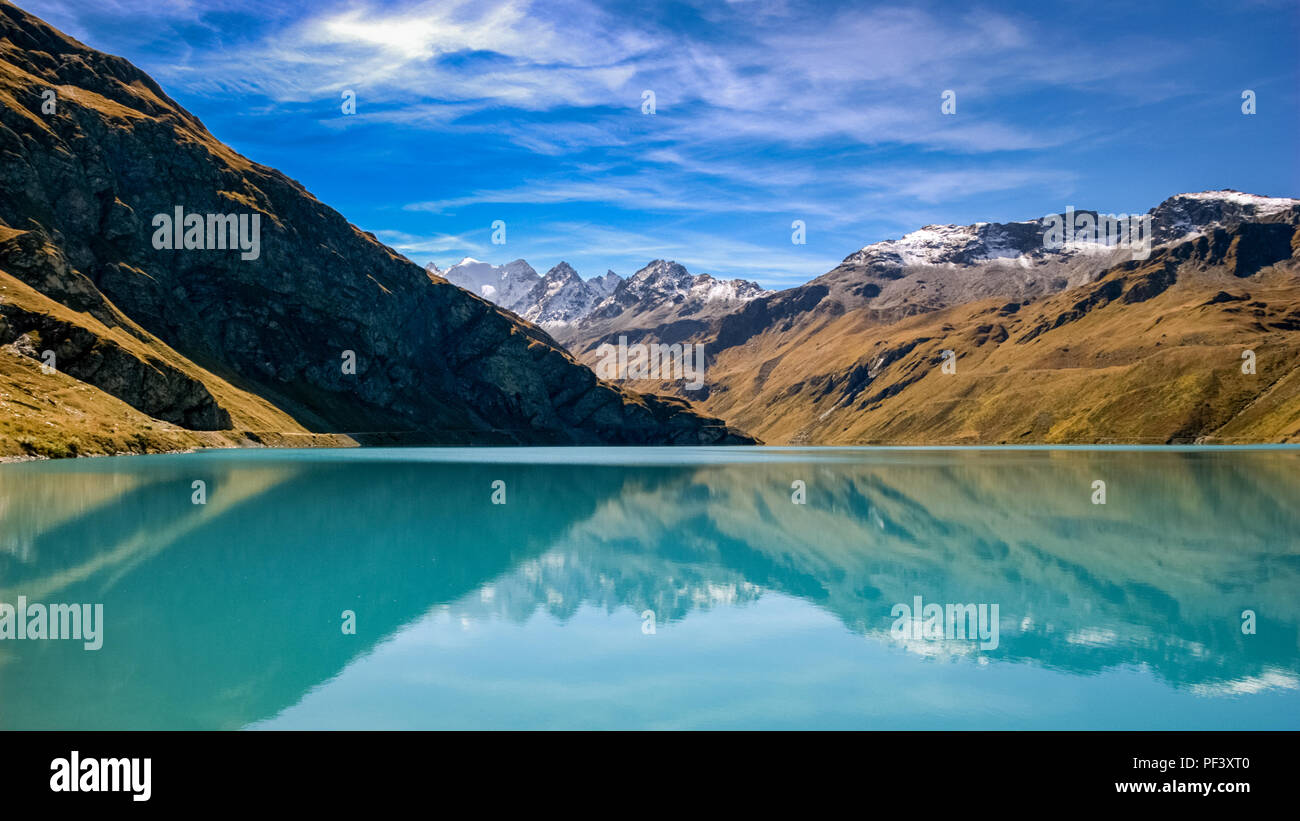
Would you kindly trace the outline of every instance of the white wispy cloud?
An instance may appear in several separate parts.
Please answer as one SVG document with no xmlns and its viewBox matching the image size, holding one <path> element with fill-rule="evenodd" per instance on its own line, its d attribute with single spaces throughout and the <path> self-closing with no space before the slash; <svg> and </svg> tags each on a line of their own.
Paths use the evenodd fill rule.
<svg viewBox="0 0 1300 821">
<path fill-rule="evenodd" d="M 450 215 L 465 207 L 483 205 L 535 205 L 586 203 L 613 206 L 627 210 L 695 214 L 763 214 L 790 219 L 819 219 L 822 227 L 835 228 L 861 222 L 865 214 L 902 225 L 889 217 L 906 212 L 909 204 L 924 206 L 989 193 L 1031 188 L 1047 191 L 1057 198 L 1069 195 L 1076 178 L 1075 172 L 1049 167 L 1002 164 L 969 168 L 946 169 L 896 165 L 873 167 L 820 169 L 802 160 L 771 160 L 759 166 L 747 167 L 691 158 L 674 149 L 648 153 L 648 165 L 631 172 L 600 167 L 590 176 L 573 170 L 562 179 L 534 179 L 495 189 L 477 189 L 452 197 L 406 204 L 404 210 Z"/>
<path fill-rule="evenodd" d="M 452 252 L 487 254 L 489 246 L 483 244 L 480 237 L 482 231 L 457 234 L 434 233 L 427 235 L 417 235 L 406 232 L 388 229 L 380 229 L 373 232 L 382 242 L 403 254 L 412 257 L 422 257 L 446 254 Z"/>
<path fill-rule="evenodd" d="M 1041 134 L 983 116 L 978 124 L 934 126 L 940 90 L 953 87 L 971 95 L 1006 93 L 1031 85 L 1102 83 L 1163 58 L 1152 45 L 1115 57 L 1053 42 L 1050 33 L 1029 30 L 1024 23 L 992 13 L 955 15 L 903 7 L 844 11 L 828 19 L 819 14 L 754 14 L 747 5 L 737 5 L 733 15 L 717 21 L 730 36 L 693 35 L 649 22 L 634 14 L 615 16 L 584 0 L 532 3 L 521 0 L 438 0 L 389 6 L 370 4 L 326 8 L 254 42 L 198 54 L 172 70 L 173 78 L 196 88 L 218 88 L 265 95 L 282 102 L 303 102 L 355 87 L 387 105 L 472 102 L 539 112 L 559 108 L 637 107 L 642 89 L 654 90 L 664 113 L 690 108 L 690 124 L 675 135 L 679 140 L 748 137 L 794 142 L 841 137 L 983 151 L 1043 147 L 1063 140 L 1062 134 Z"/>
<path fill-rule="evenodd" d="M 319 120 L 328 129 L 363 128 L 479 136 L 495 150 L 504 145 L 524 158 L 495 180 L 471 173 L 404 205 L 393 224 L 408 230 L 376 230 L 381 239 L 407 255 L 490 254 L 480 230 L 461 232 L 459 212 L 484 206 L 531 208 L 532 220 L 546 206 L 589 205 L 654 216 L 655 231 L 638 232 L 574 222 L 551 222 L 552 237 L 538 247 L 563 257 L 565 244 L 619 258 L 671 256 L 702 270 L 766 276 L 768 285 L 824 272 L 842 257 L 815 258 L 787 242 L 790 220 L 806 219 L 812 232 L 843 230 L 858 245 L 884 237 L 864 235 L 863 224 L 901 234 L 926 222 L 951 221 L 937 206 L 1008 192 L 1033 192 L 1039 200 L 1064 201 L 1079 180 L 1064 151 L 1107 145 L 1122 128 L 1111 122 L 1090 126 L 1068 106 L 1091 96 L 1123 106 L 1149 105 L 1187 92 L 1177 74 L 1164 69 L 1204 44 L 1163 42 L 1153 33 L 1084 39 L 1053 17 L 901 4 L 827 9 L 781 0 L 682 0 L 683 7 L 615 10 L 592 0 L 365 0 L 306 6 L 284 0 L 188 0 L 156 9 L 152 0 L 105 0 L 123 19 L 146 14 L 155 24 L 151 43 L 165 42 L 172 27 L 210 27 L 214 41 L 192 49 L 178 44 L 173 58 L 151 68 L 167 88 L 243 100 L 262 117 L 282 108 L 298 116 L 348 89 L 358 92 L 358 114 Z M 700 222 L 738 218 L 787 237 L 785 245 L 732 240 L 697 229 Z M 215 27 L 207 15 L 243 13 L 254 23 L 247 32 Z M 75 22 L 85 7 L 63 0 L 35 1 Z M 959 117 L 940 114 L 940 93 L 956 90 Z M 1030 116 L 1016 104 L 1036 95 L 1055 103 Z M 656 115 L 640 114 L 642 90 L 656 93 Z M 427 217 L 440 233 L 409 227 Z M 466 164 L 488 162 L 486 148 Z"/>
</svg>

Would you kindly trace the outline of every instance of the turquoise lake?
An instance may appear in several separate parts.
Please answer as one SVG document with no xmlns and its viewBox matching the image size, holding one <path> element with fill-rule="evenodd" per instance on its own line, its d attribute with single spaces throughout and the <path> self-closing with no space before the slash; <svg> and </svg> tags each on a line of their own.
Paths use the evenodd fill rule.
<svg viewBox="0 0 1300 821">
<path fill-rule="evenodd" d="M 459 448 L 219 451 L 0 465 L 0 602 L 103 604 L 102 648 L 88 651 L 76 640 L 0 639 L 0 729 L 788 728 L 967 729 L 1300 729 L 1300 448 L 1108 449 Z M 926 604 L 996 606 L 996 642 L 929 632 L 895 614 L 918 597 Z M 195 504 L 195 481 L 204 482 L 205 504 Z M 792 502 L 801 481 L 806 504 Z"/>
</svg>

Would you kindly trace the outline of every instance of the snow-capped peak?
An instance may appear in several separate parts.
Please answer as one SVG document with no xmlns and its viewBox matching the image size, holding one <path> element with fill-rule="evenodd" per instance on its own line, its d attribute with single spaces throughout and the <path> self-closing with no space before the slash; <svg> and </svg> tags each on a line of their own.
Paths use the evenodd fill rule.
<svg viewBox="0 0 1300 821">
<path fill-rule="evenodd" d="M 502 271 L 509 275 L 537 276 L 536 272 L 526 261 L 521 258 L 510 262 L 500 267 Z"/>
<path fill-rule="evenodd" d="M 1300 220 L 1300 199 L 1262 196 L 1229 189 L 1178 194 L 1170 197 L 1150 211 L 1154 226 L 1154 235 L 1157 242 L 1173 241 L 1217 227 L 1228 227 L 1248 221 L 1274 222 L 1279 221 L 1295 222 Z"/>
<path fill-rule="evenodd" d="M 588 280 L 587 284 L 602 298 L 612 294 L 619 284 L 623 281 L 621 277 L 612 270 L 607 270 L 605 275 Z"/>
<path fill-rule="evenodd" d="M 859 264 L 878 263 L 896 266 L 962 264 L 999 259 L 1013 259 L 1042 248 L 1042 230 L 1040 220 L 1004 224 L 983 222 L 965 226 L 951 225 L 927 225 L 896 240 L 888 240 L 867 245 L 845 260 Z"/>
<path fill-rule="evenodd" d="M 561 279 L 566 280 L 578 278 L 577 272 L 565 261 L 562 261 L 547 272 L 543 279 L 548 280 L 554 280 Z"/>
<path fill-rule="evenodd" d="M 1048 255 L 1069 255 L 1106 249 L 1094 243 L 1070 242 L 1057 249 L 1046 248 L 1042 237 L 1047 224 L 1045 218 L 1005 223 L 976 223 L 969 225 L 928 225 L 895 239 L 869 244 L 845 259 L 847 264 L 895 268 L 931 265 L 961 265 L 996 261 L 1017 262 L 1024 265 Z M 1107 214 L 1115 217 L 1150 216 L 1153 241 L 1157 244 L 1175 240 L 1216 227 L 1227 227 L 1245 221 L 1300 221 L 1300 199 L 1262 196 L 1227 189 L 1174 195 L 1145 214 Z M 1085 213 L 1098 217 L 1100 212 L 1074 208 L 1075 218 Z"/>
<path fill-rule="evenodd" d="M 673 261 L 657 259 L 638 271 L 626 281 L 626 288 L 628 292 L 639 295 L 643 295 L 654 292 L 661 295 L 669 293 L 687 293 L 695 279 L 685 267 Z"/>
<path fill-rule="evenodd" d="M 526 319 L 545 326 L 553 326 L 566 324 L 585 316 L 601 296 L 599 292 L 583 280 L 568 263 L 562 261 L 548 271 L 532 288 L 529 293 L 521 302 L 518 310 Z"/>
<path fill-rule="evenodd" d="M 521 258 L 498 267 L 468 256 L 441 273 L 447 280 L 514 311 L 520 302 L 540 279 L 535 270 Z"/>
<path fill-rule="evenodd" d="M 653 261 L 617 286 L 595 309 L 604 312 L 623 309 L 641 302 L 643 309 L 655 304 L 692 302 L 700 304 L 722 300 L 749 300 L 768 292 L 756 283 L 738 279 L 720 280 L 708 274 L 693 275 L 679 263 L 660 259 Z"/>
<path fill-rule="evenodd" d="M 1278 213 L 1300 205 L 1300 198 L 1272 197 L 1242 192 L 1231 189 L 1215 190 L 1180 194 L 1170 198 L 1171 200 L 1188 199 L 1203 201 L 1214 201 L 1255 208 L 1257 213 L 1266 214 Z"/>
</svg>

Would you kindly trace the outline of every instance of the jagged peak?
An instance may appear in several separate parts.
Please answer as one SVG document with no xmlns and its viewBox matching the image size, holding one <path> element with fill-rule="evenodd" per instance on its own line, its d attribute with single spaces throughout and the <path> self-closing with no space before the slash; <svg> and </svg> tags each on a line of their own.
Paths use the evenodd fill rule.
<svg viewBox="0 0 1300 821">
<path fill-rule="evenodd" d="M 667 277 L 677 280 L 691 279 L 691 273 L 682 265 L 673 260 L 655 259 L 634 274 L 626 281 L 631 285 L 638 285 L 653 280 L 661 280 Z"/>
<path fill-rule="evenodd" d="M 503 276 L 509 276 L 517 274 L 523 275 L 526 279 L 532 279 L 538 276 L 536 270 L 527 262 L 523 259 L 519 258 L 503 265 L 498 269 Z"/>
<path fill-rule="evenodd" d="M 547 271 L 544 278 L 550 279 L 562 277 L 566 279 L 575 278 L 580 279 L 575 269 L 565 261 L 562 261 L 557 264 Z"/>
</svg>

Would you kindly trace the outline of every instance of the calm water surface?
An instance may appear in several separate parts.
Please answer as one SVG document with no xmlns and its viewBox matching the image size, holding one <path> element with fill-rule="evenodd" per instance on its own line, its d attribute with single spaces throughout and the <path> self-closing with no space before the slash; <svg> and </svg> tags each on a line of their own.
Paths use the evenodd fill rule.
<svg viewBox="0 0 1300 821">
<path fill-rule="evenodd" d="M 0 640 L 0 728 L 1300 728 L 1300 449 L 599 449 L 406 449 L 334 451 L 228 451 L 0 465 L 0 602 L 103 603 L 104 647 L 90 652 L 74 641 Z M 976 638 L 899 634 L 893 607 L 923 602 L 998 605 L 996 648 Z M 192 504 L 194 481 L 206 482 L 206 505 Z M 807 504 L 790 501 L 795 480 L 806 484 Z M 1097 479 L 1106 482 L 1106 505 L 1092 504 Z M 491 503 L 496 480 L 505 482 L 505 505 Z M 1242 632 L 1244 610 L 1255 611 L 1254 634 Z M 344 610 L 355 613 L 356 634 L 344 633 Z"/>
</svg>

